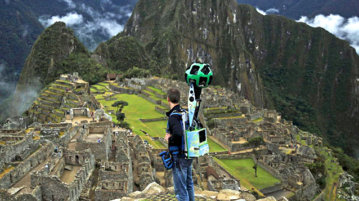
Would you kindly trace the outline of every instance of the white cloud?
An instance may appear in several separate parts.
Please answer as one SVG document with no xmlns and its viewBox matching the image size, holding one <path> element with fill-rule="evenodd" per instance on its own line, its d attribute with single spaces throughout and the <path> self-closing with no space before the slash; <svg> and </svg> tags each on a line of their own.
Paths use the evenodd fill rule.
<svg viewBox="0 0 359 201">
<path fill-rule="evenodd" d="M 266 10 L 267 11 L 264 11 L 257 7 L 256 9 L 257 11 L 258 12 L 263 15 L 272 14 L 279 13 L 279 10 L 275 8 L 271 8 Z"/>
<path fill-rule="evenodd" d="M 67 13 L 66 15 L 61 17 L 59 16 L 53 16 L 50 18 L 43 17 L 43 16 L 39 18 L 40 23 L 44 26 L 47 27 L 55 23 L 56 22 L 61 21 L 65 23 L 69 26 L 78 25 L 76 24 L 81 24 L 83 21 L 83 16 L 75 12 L 70 12 L 72 13 Z"/>
<path fill-rule="evenodd" d="M 76 4 L 71 0 L 61 0 L 66 3 L 67 3 L 69 8 L 76 8 Z"/>
<path fill-rule="evenodd" d="M 263 15 L 266 15 L 266 12 L 258 8 L 256 8 L 257 12 Z"/>
<path fill-rule="evenodd" d="M 332 14 L 328 16 L 320 15 L 318 15 L 315 17 L 311 19 L 302 16 L 298 21 L 299 22 L 304 22 L 313 27 L 320 27 L 324 28 L 329 31 L 329 32 L 337 35 L 339 32 L 339 31 L 338 27 L 342 25 L 345 20 L 344 18 L 339 15 L 332 15 Z"/>
<path fill-rule="evenodd" d="M 101 19 L 103 20 L 99 20 L 99 26 L 105 30 L 107 34 L 111 37 L 114 36 L 123 30 L 124 26 L 117 23 L 117 22 L 113 20 Z"/>
<path fill-rule="evenodd" d="M 318 15 L 313 18 L 309 19 L 308 17 L 303 16 L 298 20 L 296 21 L 301 22 L 303 22 L 313 27 L 320 27 L 325 29 L 329 32 L 337 36 L 338 38 L 346 40 L 350 42 L 351 46 L 355 48 L 358 54 L 359 54 L 359 19 L 358 17 L 354 17 L 347 19 L 339 15 L 335 15 L 331 14 L 327 16 L 322 15 Z"/>
<path fill-rule="evenodd" d="M 4 72 L 6 68 L 7 68 L 5 64 L 1 63 L 0 64 L 0 102 L 2 102 L 4 97 L 3 95 L 9 93 L 13 92 L 15 88 L 16 84 L 15 82 L 11 81 L 9 81 L 6 79 L 8 75 Z"/>
<path fill-rule="evenodd" d="M 275 8 L 269 8 L 271 9 L 267 9 L 265 12 L 268 14 L 280 13 L 279 12 L 279 10 Z"/>
<path fill-rule="evenodd" d="M 44 27 L 48 27 L 57 21 L 62 21 L 66 23 L 68 27 L 72 28 L 76 34 L 76 35 L 85 45 L 85 46 L 91 50 L 95 49 L 99 43 L 112 37 L 116 35 L 123 30 L 125 21 L 124 20 L 131 16 L 132 11 L 133 7 L 131 5 L 119 6 L 115 5 L 111 0 L 101 0 L 101 8 L 94 8 L 83 3 L 79 3 L 75 4 L 77 9 L 72 9 L 72 11 L 63 16 L 42 16 L 38 19 Z M 58 0 L 60 1 L 67 2 L 69 6 L 76 1 L 72 0 Z M 105 9 L 105 7 L 110 7 L 110 9 Z M 107 11 L 102 12 L 103 8 Z M 78 12 L 73 11 L 74 10 Z"/>
</svg>

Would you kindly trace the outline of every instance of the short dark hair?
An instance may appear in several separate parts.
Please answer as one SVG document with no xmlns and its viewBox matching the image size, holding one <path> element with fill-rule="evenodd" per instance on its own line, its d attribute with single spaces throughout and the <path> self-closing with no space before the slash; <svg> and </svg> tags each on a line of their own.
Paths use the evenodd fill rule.
<svg viewBox="0 0 359 201">
<path fill-rule="evenodd" d="M 167 93 L 167 97 L 169 98 L 170 102 L 175 103 L 179 103 L 180 99 L 180 91 L 178 89 L 172 88 L 168 90 Z"/>
</svg>

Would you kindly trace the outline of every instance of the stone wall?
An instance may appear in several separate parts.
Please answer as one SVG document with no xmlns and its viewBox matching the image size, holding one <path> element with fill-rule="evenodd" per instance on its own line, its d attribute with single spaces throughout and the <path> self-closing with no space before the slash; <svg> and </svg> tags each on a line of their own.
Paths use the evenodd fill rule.
<svg viewBox="0 0 359 201">
<path fill-rule="evenodd" d="M 111 129 L 110 127 L 90 126 L 89 129 L 89 134 L 103 134 L 103 139 L 102 137 L 101 142 L 89 142 L 84 140 L 83 138 L 86 138 L 86 135 L 82 138 L 78 140 L 76 148 L 77 151 L 79 151 L 87 149 L 91 149 L 93 153 L 97 153 L 95 155 L 96 160 L 108 160 L 109 155 L 111 151 L 112 141 L 112 137 L 111 139 L 112 134 Z"/>
<path fill-rule="evenodd" d="M 75 165 L 81 165 L 81 167 L 76 174 L 74 179 L 69 185 L 61 181 L 58 176 L 54 175 L 49 175 L 47 170 L 43 169 L 31 175 L 31 186 L 41 186 L 42 195 L 42 199 L 45 200 L 60 201 L 64 200 L 69 201 L 77 201 L 85 185 L 89 179 L 95 167 L 95 160 L 90 150 L 86 150 L 81 152 L 71 151 L 64 151 L 64 159 L 66 164 Z M 83 160 L 76 160 L 77 157 Z M 75 160 L 72 159 L 75 158 Z"/>
<path fill-rule="evenodd" d="M 80 151 L 74 151 L 65 149 L 64 152 L 63 156 L 66 164 L 78 166 L 79 165 L 81 166 L 85 164 L 87 159 L 91 159 L 89 160 L 91 161 L 93 157 L 94 157 L 92 153 L 94 153 L 89 149 L 84 150 Z"/>
<path fill-rule="evenodd" d="M 70 116 L 71 118 L 78 117 L 86 117 L 90 118 L 91 116 L 90 117 L 90 112 L 88 108 L 73 108 L 71 109 L 70 110 Z"/>
<path fill-rule="evenodd" d="M 118 87 L 111 84 L 110 83 L 109 88 L 113 91 L 114 91 L 124 94 L 137 94 L 138 92 L 137 90 L 128 88 Z"/>
<path fill-rule="evenodd" d="M 0 179 L 0 188 L 8 189 L 10 186 L 18 181 L 32 169 L 34 168 L 48 158 L 53 152 L 55 146 L 51 143 L 48 143 L 41 145 L 41 147 L 31 155 L 15 167 L 8 173 L 1 178 Z"/>
<path fill-rule="evenodd" d="M 33 135 L 31 134 L 27 135 L 21 140 L 10 144 L 5 145 L 0 145 L 0 157 L 2 162 L 4 163 L 8 163 L 14 160 L 16 156 L 20 156 L 20 158 L 24 158 L 23 155 L 30 152 L 31 153 L 35 148 L 36 150 L 37 145 L 33 140 Z M 1 165 L 0 167 L 1 169 Z"/>
<path fill-rule="evenodd" d="M 163 109 L 157 106 L 155 106 L 155 110 L 160 113 L 164 115 L 165 115 L 167 111 L 166 111 Z"/>
<path fill-rule="evenodd" d="M 158 105 L 156 104 L 161 104 L 161 101 L 159 100 L 155 100 L 151 98 L 150 98 L 148 94 L 144 92 L 142 92 L 139 94 L 137 95 L 152 103 Z"/>
<path fill-rule="evenodd" d="M 5 190 L 1 189 L 0 190 L 0 200 L 3 201 L 41 201 L 42 199 L 41 192 L 42 194 L 41 189 L 39 186 L 36 186 L 31 192 L 27 192 L 19 194 L 12 195 Z"/>
<path fill-rule="evenodd" d="M 167 117 L 162 117 L 160 118 L 146 119 L 139 119 L 140 121 L 144 123 L 149 122 L 164 121 L 168 119 Z"/>
</svg>

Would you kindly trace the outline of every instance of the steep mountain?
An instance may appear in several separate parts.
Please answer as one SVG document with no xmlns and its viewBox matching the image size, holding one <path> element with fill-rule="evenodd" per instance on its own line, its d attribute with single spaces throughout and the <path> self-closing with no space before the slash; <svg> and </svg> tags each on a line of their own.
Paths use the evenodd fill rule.
<svg viewBox="0 0 359 201">
<path fill-rule="evenodd" d="M 328 15 L 331 14 L 338 14 L 347 18 L 354 16 L 359 16 L 359 2 L 356 0 L 237 0 L 238 3 L 243 4 L 249 4 L 259 8 L 263 10 L 276 9 L 280 15 L 283 15 L 293 19 L 298 19 L 302 16 L 307 16 L 311 17 L 320 14 Z"/>
<path fill-rule="evenodd" d="M 91 83 L 101 81 L 105 76 L 105 71 L 103 67 L 92 59 L 90 54 L 82 44 L 76 37 L 71 29 L 67 28 L 63 22 L 57 22 L 45 30 L 36 41 L 26 61 L 18 82 L 13 100 L 14 105 L 10 107 L 13 111 L 10 112 L 16 114 L 21 114 L 26 108 L 36 98 L 38 91 L 51 82 L 58 78 L 60 74 L 78 72 L 86 81 L 90 81 Z"/>
<path fill-rule="evenodd" d="M 291 120 L 297 125 L 306 130 L 323 135 L 334 145 L 339 145 L 349 152 L 358 140 L 357 131 L 359 127 L 359 86 L 358 71 L 359 57 L 346 41 L 341 40 L 321 28 L 312 28 L 304 24 L 278 16 L 262 16 L 253 7 L 246 5 L 239 5 L 234 1 L 229 0 L 219 1 L 207 1 L 193 0 L 177 1 L 143 0 L 138 2 L 123 32 L 102 46 L 110 46 L 118 39 L 125 36 L 131 36 L 137 39 L 145 48 L 156 64 L 151 66 L 154 72 L 174 78 L 182 79 L 186 67 L 197 58 L 201 58 L 212 65 L 215 73 L 214 83 L 234 89 L 251 101 L 257 106 L 274 108 L 282 113 L 285 118 Z M 116 61 L 97 49 L 95 52 L 99 58 Z"/>
<path fill-rule="evenodd" d="M 146 52 L 144 48 L 139 42 L 139 41 L 132 37 L 128 36 L 113 38 L 105 43 L 101 43 L 97 49 L 96 54 L 100 55 L 105 59 L 97 58 L 104 66 L 108 66 L 112 70 L 119 70 L 123 72 L 135 66 L 137 67 L 148 68 L 151 62 L 149 57 Z"/>
<path fill-rule="evenodd" d="M 91 50 L 95 49 L 100 42 L 107 40 L 121 31 L 129 16 L 137 0 L 115 0 L 109 1 L 87 0 L 58 0 L 54 1 L 40 0 L 23 1 L 13 0 L 0 0 L 0 99 L 0 103 L 13 92 L 27 56 L 30 52 L 32 46 L 37 38 L 45 28 L 57 21 L 63 21 L 74 30 L 75 34 L 85 46 Z"/>
</svg>

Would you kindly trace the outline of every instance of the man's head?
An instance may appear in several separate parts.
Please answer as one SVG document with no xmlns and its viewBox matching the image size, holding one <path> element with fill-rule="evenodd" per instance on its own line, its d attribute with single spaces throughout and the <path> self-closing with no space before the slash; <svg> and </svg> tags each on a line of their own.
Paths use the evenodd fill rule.
<svg viewBox="0 0 359 201">
<path fill-rule="evenodd" d="M 168 90 L 167 93 L 167 99 L 169 103 L 175 104 L 179 104 L 180 98 L 180 91 L 178 89 L 172 88 Z"/>
</svg>

